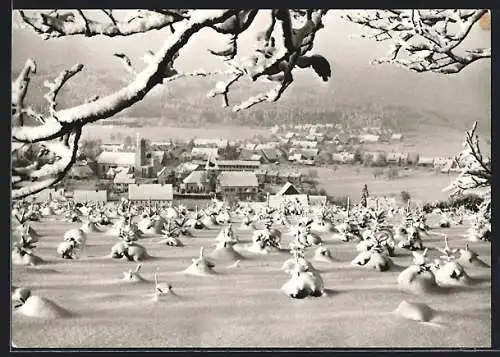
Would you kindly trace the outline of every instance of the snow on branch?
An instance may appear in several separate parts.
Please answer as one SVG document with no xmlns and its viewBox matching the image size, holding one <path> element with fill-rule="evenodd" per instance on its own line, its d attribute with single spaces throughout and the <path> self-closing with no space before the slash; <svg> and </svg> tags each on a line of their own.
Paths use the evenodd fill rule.
<svg viewBox="0 0 500 357">
<path fill-rule="evenodd" d="M 79 72 L 83 69 L 83 64 L 77 64 L 70 69 L 62 72 L 53 82 L 45 81 L 43 85 L 51 90 L 44 96 L 49 103 L 49 107 L 51 115 L 55 115 L 56 111 L 57 102 L 56 104 L 56 98 L 59 92 L 64 85 L 68 80 Z"/>
<path fill-rule="evenodd" d="M 459 176 L 446 187 L 442 190 L 445 192 L 450 192 L 450 195 L 457 195 L 469 190 L 481 188 L 491 188 L 492 179 L 491 164 L 491 157 L 484 158 L 479 147 L 479 139 L 476 132 L 477 126 L 477 122 L 475 122 L 471 130 L 466 132 L 466 136 L 463 145 L 463 150 L 459 153 L 455 159 L 461 170 Z"/>
<path fill-rule="evenodd" d="M 77 126 L 69 136 L 68 140 L 64 142 L 60 141 L 48 141 L 37 147 L 37 160 L 26 165 L 17 164 L 20 160 L 16 159 L 23 154 L 14 149 L 13 155 L 12 176 L 12 199 L 19 199 L 39 192 L 59 182 L 71 168 L 76 160 L 78 149 L 78 143 L 81 136 L 81 127 Z"/>
<path fill-rule="evenodd" d="M 106 16 L 108 21 L 102 22 L 91 19 L 81 10 L 59 10 L 48 12 L 38 12 L 34 15 L 30 16 L 26 15 L 24 11 L 20 10 L 18 12 L 24 25 L 32 29 L 45 39 L 76 35 L 83 35 L 87 37 L 91 37 L 99 35 L 111 37 L 120 36 L 128 36 L 153 30 L 159 30 L 189 18 L 188 10 L 171 11 L 151 10 L 135 10 L 125 19 L 120 20 L 114 15 L 112 10 L 101 10 Z"/>
<path fill-rule="evenodd" d="M 374 61 L 375 64 L 392 63 L 416 72 L 432 72 L 444 74 L 457 73 L 469 65 L 478 60 L 491 57 L 491 48 L 467 49 L 461 51 L 460 46 L 469 34 L 473 26 L 484 16 L 488 15 L 488 10 L 367 10 L 343 16 L 347 20 L 361 25 L 367 30 L 367 34 L 363 33 L 360 37 L 373 39 L 377 41 L 392 41 L 393 43 L 386 57 Z"/>
</svg>

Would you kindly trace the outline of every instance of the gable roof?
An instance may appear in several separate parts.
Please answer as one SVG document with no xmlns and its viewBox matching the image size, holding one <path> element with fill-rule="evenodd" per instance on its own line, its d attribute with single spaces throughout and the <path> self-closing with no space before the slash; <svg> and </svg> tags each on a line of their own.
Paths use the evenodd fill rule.
<svg viewBox="0 0 500 357">
<path fill-rule="evenodd" d="M 282 196 L 283 195 L 295 195 L 299 194 L 299 192 L 292 183 L 288 182 L 287 182 L 278 193 L 278 195 Z"/>
<path fill-rule="evenodd" d="M 173 200 L 173 188 L 171 184 L 129 184 L 129 200 L 150 200 L 169 201 Z"/>
<path fill-rule="evenodd" d="M 205 172 L 203 171 L 192 171 L 185 179 L 184 177 L 183 183 L 186 184 L 193 183 L 198 184 L 202 184 L 204 179 Z"/>
<path fill-rule="evenodd" d="M 75 190 L 73 193 L 73 200 L 76 202 L 85 202 L 89 201 L 96 202 L 107 202 L 107 190 Z"/>
<path fill-rule="evenodd" d="M 252 172 L 242 171 L 222 171 L 219 176 L 219 185 L 222 187 L 257 187 L 258 183 L 256 175 Z"/>
<path fill-rule="evenodd" d="M 133 174 L 129 174 L 124 172 L 120 172 L 116 174 L 113 181 L 116 184 L 133 184 L 136 182 Z"/>
<path fill-rule="evenodd" d="M 104 151 L 98 156 L 96 160 L 98 164 L 107 164 L 116 165 L 133 166 L 135 163 L 135 152 L 110 152 Z"/>
</svg>

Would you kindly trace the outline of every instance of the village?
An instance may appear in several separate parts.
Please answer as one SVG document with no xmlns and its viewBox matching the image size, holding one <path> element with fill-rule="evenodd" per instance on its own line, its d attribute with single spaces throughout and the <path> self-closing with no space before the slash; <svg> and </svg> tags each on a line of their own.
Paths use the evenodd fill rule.
<svg viewBox="0 0 500 357">
<path fill-rule="evenodd" d="M 224 199 L 246 201 L 264 201 L 268 194 L 278 195 L 290 189 L 312 199 L 317 196 L 322 201 L 327 200 L 326 191 L 317 189 L 314 167 L 335 167 L 342 165 L 388 168 L 421 168 L 445 174 L 459 170 L 453 157 L 425 157 L 414 151 L 384 151 L 382 146 L 405 141 L 403 134 L 379 127 L 365 128 L 354 134 L 338 124 L 303 124 L 290 128 L 274 126 L 269 137 L 250 140 L 236 140 L 201 138 L 161 142 L 148 140 L 137 135 L 135 140 L 127 136 L 121 143 L 88 142 L 83 145 L 77 162 L 58 189 L 65 188 L 67 195 L 85 196 L 88 201 L 96 199 L 110 201 L 126 198 L 135 201 L 150 200 L 168 202 L 175 200 L 192 208 L 210 201 L 211 192 Z M 48 194 L 42 192 L 40 199 Z"/>
</svg>

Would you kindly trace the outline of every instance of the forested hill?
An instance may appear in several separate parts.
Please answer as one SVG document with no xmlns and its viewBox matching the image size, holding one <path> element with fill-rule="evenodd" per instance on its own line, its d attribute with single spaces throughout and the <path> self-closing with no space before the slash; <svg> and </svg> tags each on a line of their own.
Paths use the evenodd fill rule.
<svg viewBox="0 0 500 357">
<path fill-rule="evenodd" d="M 451 108 L 447 113 L 433 109 L 433 103 L 400 103 L 391 100 L 386 93 L 378 98 L 369 87 L 365 90 L 355 83 L 355 79 L 342 74 L 334 76 L 330 83 L 324 83 L 313 77 L 311 72 L 303 71 L 296 76 L 296 80 L 279 102 L 262 104 L 248 110 L 233 114 L 230 108 L 221 108 L 221 98 L 207 98 L 206 94 L 220 78 L 194 78 L 184 79 L 155 88 L 143 101 L 124 111 L 117 116 L 139 118 L 142 125 L 163 125 L 198 126 L 213 123 L 228 123 L 245 124 L 251 126 L 269 126 L 275 123 L 328 122 L 347 122 L 353 126 L 362 126 L 376 119 L 380 119 L 383 124 L 405 132 L 418 130 L 421 126 L 434 126 L 455 128 L 461 130 L 470 126 L 473 120 L 478 120 L 481 132 L 485 133 L 490 131 L 490 118 L 482 114 L 458 113 Z M 80 104 L 97 95 L 102 97 L 125 85 L 132 79 L 130 74 L 119 67 L 114 71 L 101 69 L 84 70 L 67 83 L 60 95 L 59 108 Z M 63 68 L 40 68 L 30 84 L 28 96 L 28 103 L 38 110 L 45 111 L 47 104 L 43 96 L 46 90 L 43 86 L 43 81 L 53 79 Z M 271 87 L 271 83 L 252 83 L 245 79 L 236 86 L 231 98 L 234 104 L 250 95 Z M 408 91 L 407 85 L 403 83 L 401 91 Z M 13 78 L 20 71 L 13 72 Z"/>
</svg>

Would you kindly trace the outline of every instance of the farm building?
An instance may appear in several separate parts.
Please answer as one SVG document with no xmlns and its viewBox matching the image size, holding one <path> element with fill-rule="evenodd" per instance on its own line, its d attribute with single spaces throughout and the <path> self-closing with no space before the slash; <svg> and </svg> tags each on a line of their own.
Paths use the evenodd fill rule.
<svg viewBox="0 0 500 357">
<path fill-rule="evenodd" d="M 239 199 L 246 200 L 255 200 L 257 195 L 258 189 L 258 182 L 255 173 L 251 172 L 246 172 L 224 171 L 219 174 L 218 181 L 219 191 L 226 195 L 230 195 L 235 194 Z"/>
<path fill-rule="evenodd" d="M 182 181 L 181 188 L 185 193 L 204 193 L 206 190 L 205 184 L 206 182 L 206 173 L 203 171 L 193 171 Z"/>
<path fill-rule="evenodd" d="M 105 204 L 108 200 L 108 195 L 107 190 L 75 190 L 73 193 L 72 197 L 75 202 L 105 202 Z"/>
<path fill-rule="evenodd" d="M 127 189 L 130 184 L 134 184 L 137 182 L 136 181 L 133 174 L 125 172 L 126 171 L 119 171 L 115 176 L 113 180 L 113 183 L 117 191 L 122 192 L 126 192 Z"/>
<path fill-rule="evenodd" d="M 129 184 L 128 195 L 129 200 L 134 202 L 141 203 L 146 203 L 149 201 L 167 203 L 173 201 L 173 188 L 171 184 Z"/>
</svg>

